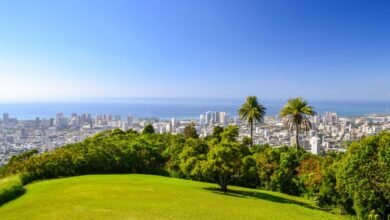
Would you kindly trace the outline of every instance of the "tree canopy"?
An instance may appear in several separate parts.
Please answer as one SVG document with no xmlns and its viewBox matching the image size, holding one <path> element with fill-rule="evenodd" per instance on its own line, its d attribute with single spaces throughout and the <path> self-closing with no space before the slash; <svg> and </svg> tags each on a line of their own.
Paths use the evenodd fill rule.
<svg viewBox="0 0 390 220">
<path fill-rule="evenodd" d="M 142 131 L 142 134 L 153 134 L 155 133 L 154 128 L 152 125 L 153 124 L 147 124 Z"/>
<path fill-rule="evenodd" d="M 253 124 L 256 123 L 262 122 L 264 118 L 266 109 L 264 106 L 259 103 L 256 96 L 251 96 L 247 97 L 246 101 L 241 107 L 238 111 L 238 113 L 241 119 L 247 122 L 250 126 L 250 132 L 251 142 L 250 144 L 252 148 L 253 144 Z"/>
<path fill-rule="evenodd" d="M 311 129 L 311 123 L 308 117 L 315 114 L 313 107 L 309 106 L 306 100 L 304 100 L 300 97 L 297 98 L 293 98 L 289 99 L 285 105 L 281 110 L 279 114 L 284 120 L 284 125 L 291 131 L 295 131 L 295 143 L 298 149 L 299 147 L 299 131 L 307 131 Z"/>
</svg>

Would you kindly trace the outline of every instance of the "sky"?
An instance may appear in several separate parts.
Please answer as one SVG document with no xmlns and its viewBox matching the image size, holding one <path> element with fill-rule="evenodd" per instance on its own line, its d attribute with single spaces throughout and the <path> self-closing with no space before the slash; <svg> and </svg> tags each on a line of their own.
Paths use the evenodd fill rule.
<svg viewBox="0 0 390 220">
<path fill-rule="evenodd" d="M 266 99 L 285 99 L 297 96 L 319 100 L 390 100 L 390 1 L 368 0 L 284 0 L 138 0 L 102 0 L 84 1 L 74 0 L 54 0 L 40 1 L 0 0 L 0 100 L 35 99 L 94 98 L 238 98 L 253 95 Z"/>
</svg>

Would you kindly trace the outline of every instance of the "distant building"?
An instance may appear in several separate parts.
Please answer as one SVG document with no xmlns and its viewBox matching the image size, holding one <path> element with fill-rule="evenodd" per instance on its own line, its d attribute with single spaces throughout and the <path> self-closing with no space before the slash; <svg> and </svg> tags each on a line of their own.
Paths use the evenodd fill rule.
<svg viewBox="0 0 390 220">
<path fill-rule="evenodd" d="M 7 113 L 3 113 L 3 123 L 6 124 L 9 122 L 9 114 Z"/>
<path fill-rule="evenodd" d="M 179 124 L 179 122 L 174 118 L 172 118 L 171 121 L 172 128 L 176 128 Z"/>
<path fill-rule="evenodd" d="M 130 127 L 131 127 L 134 121 L 133 117 L 130 115 L 128 115 L 127 118 L 127 122 Z"/>
<path fill-rule="evenodd" d="M 203 114 L 201 114 L 199 118 L 199 124 L 202 126 L 206 124 L 206 116 Z"/>
<path fill-rule="evenodd" d="M 172 133 L 172 124 L 171 123 L 167 123 L 165 127 L 165 131 L 168 133 Z"/>
<path fill-rule="evenodd" d="M 215 113 L 210 111 L 208 111 L 207 113 L 206 111 L 205 121 L 206 119 L 206 124 L 209 125 L 213 125 L 215 121 Z"/>
<path fill-rule="evenodd" d="M 58 128 L 60 129 L 64 129 L 68 128 L 69 124 L 68 118 L 64 117 L 60 117 L 59 119 L 58 117 Z"/>
<path fill-rule="evenodd" d="M 240 125 L 240 118 L 238 117 L 234 117 L 233 122 L 235 123 L 233 124 Z"/>
<path fill-rule="evenodd" d="M 321 139 L 316 135 L 310 138 L 311 153 L 317 155 L 320 153 L 321 145 Z"/>
<path fill-rule="evenodd" d="M 325 112 L 323 120 L 324 125 L 332 125 L 332 126 L 337 124 L 338 122 L 338 117 L 337 113 L 333 112 Z"/>
</svg>

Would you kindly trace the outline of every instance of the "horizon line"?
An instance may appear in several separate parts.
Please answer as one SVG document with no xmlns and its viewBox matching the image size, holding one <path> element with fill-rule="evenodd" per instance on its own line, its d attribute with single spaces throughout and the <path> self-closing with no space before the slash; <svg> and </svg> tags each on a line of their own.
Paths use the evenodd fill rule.
<svg viewBox="0 0 390 220">
<path fill-rule="evenodd" d="M 247 96 L 243 97 L 64 97 L 58 98 L 52 97 L 48 97 L 20 98 L 0 99 L 0 103 L 14 103 L 37 102 L 65 102 L 98 101 L 115 101 L 138 100 L 183 100 L 192 101 L 199 100 L 199 101 L 203 100 L 207 100 L 236 101 L 241 100 L 244 102 Z M 306 98 L 303 96 L 298 96 L 310 101 L 316 102 L 320 101 L 331 102 L 341 102 L 345 101 L 352 102 L 350 101 L 357 102 L 390 102 L 390 99 L 357 99 L 353 98 L 349 99 L 333 99 L 311 98 Z M 295 97 L 281 98 L 262 98 L 259 96 L 256 97 L 261 101 L 286 101 L 289 99 Z"/>
</svg>

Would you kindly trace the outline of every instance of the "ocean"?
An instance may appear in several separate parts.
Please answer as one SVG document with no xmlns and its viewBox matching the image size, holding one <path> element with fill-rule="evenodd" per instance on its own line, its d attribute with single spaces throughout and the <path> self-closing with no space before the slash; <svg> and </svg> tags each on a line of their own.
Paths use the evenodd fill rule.
<svg viewBox="0 0 390 220">
<path fill-rule="evenodd" d="M 49 119 L 55 117 L 56 113 L 63 112 L 66 116 L 75 113 L 80 114 L 85 113 L 89 113 L 93 115 L 100 114 L 109 114 L 125 116 L 130 115 L 137 118 L 152 118 L 166 119 L 174 117 L 180 119 L 190 119 L 199 118 L 199 115 L 208 111 L 224 111 L 229 113 L 231 117 L 236 116 L 239 108 L 245 100 L 233 99 L 93 99 L 91 100 L 80 100 L 52 101 L 0 102 L 0 113 L 9 113 L 11 117 L 15 117 L 22 120 L 35 119 L 36 117 Z M 309 101 L 309 104 L 314 107 L 317 113 L 322 114 L 327 111 L 337 112 L 341 116 L 347 117 L 364 116 L 375 114 L 385 114 L 390 115 L 390 101 Z M 277 115 L 280 109 L 286 101 L 284 100 L 259 100 L 267 108 L 266 115 Z"/>
</svg>

